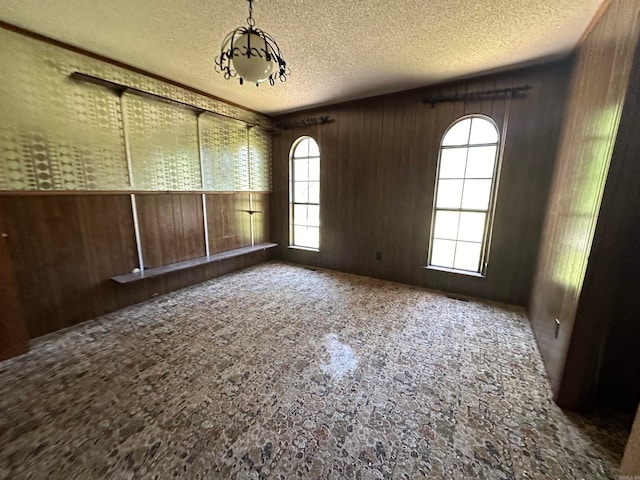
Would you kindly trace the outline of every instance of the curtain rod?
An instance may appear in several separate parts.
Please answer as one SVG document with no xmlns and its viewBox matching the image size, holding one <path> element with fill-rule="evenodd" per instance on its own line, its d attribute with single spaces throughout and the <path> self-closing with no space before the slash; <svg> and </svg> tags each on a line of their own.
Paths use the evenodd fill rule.
<svg viewBox="0 0 640 480">
<path fill-rule="evenodd" d="M 274 129 L 250 122 L 204 108 L 139 89 L 104 79 L 80 72 L 76 71 L 70 74 L 69 77 L 74 80 L 86 82 L 104 87 L 114 92 L 120 96 L 125 93 L 131 93 L 141 97 L 147 98 L 167 104 L 192 111 L 199 115 L 203 113 L 207 113 L 232 122 L 245 125 L 250 128 L 259 128 L 270 132 Z"/>
<path fill-rule="evenodd" d="M 280 123 L 275 125 L 276 129 L 284 131 L 292 129 L 301 128 L 308 126 L 322 125 L 335 122 L 336 120 L 327 115 L 317 117 L 309 117 L 304 119 L 287 121 Z"/>
<path fill-rule="evenodd" d="M 456 95 L 433 97 L 427 97 L 423 98 L 423 103 L 430 103 L 433 109 L 437 103 L 443 103 L 473 100 L 491 100 L 511 96 L 511 98 L 521 97 L 525 96 L 527 91 L 531 90 L 534 87 L 528 85 L 514 87 L 501 89 L 474 92 Z"/>
</svg>

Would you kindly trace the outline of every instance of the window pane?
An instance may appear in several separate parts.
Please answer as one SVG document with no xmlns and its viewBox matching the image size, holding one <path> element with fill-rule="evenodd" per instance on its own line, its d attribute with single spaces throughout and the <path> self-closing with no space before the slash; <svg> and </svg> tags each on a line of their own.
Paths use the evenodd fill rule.
<svg viewBox="0 0 640 480">
<path fill-rule="evenodd" d="M 469 144 L 475 144 L 498 143 L 498 133 L 496 128 L 490 121 L 480 118 L 473 118 L 472 122 L 470 140 Z"/>
<path fill-rule="evenodd" d="M 320 156 L 318 144 L 312 139 L 308 139 L 309 145 L 309 156 L 312 157 L 318 157 Z"/>
<path fill-rule="evenodd" d="M 479 267 L 481 248 L 481 243 L 475 243 L 457 242 L 455 257 L 454 268 L 479 272 Z"/>
<path fill-rule="evenodd" d="M 458 224 L 460 216 L 460 212 L 442 211 L 437 211 L 434 226 L 434 237 L 441 239 L 449 239 L 456 240 L 458 233 Z"/>
<path fill-rule="evenodd" d="M 308 157 L 309 155 L 309 140 L 310 139 L 306 138 L 302 140 L 301 140 L 299 144 L 296 146 L 294 153 L 294 158 L 299 157 Z"/>
<path fill-rule="evenodd" d="M 310 182 L 308 183 L 309 189 L 309 203 L 319 203 L 320 195 L 320 183 L 318 182 Z"/>
<path fill-rule="evenodd" d="M 436 204 L 437 208 L 460 208 L 462 194 L 463 180 L 439 180 L 438 185 L 437 199 Z"/>
<path fill-rule="evenodd" d="M 486 210 L 488 209 L 492 180 L 465 180 L 464 185 L 464 191 L 462 199 L 462 208 L 467 209 Z"/>
<path fill-rule="evenodd" d="M 471 123 L 471 119 L 470 118 L 461 121 L 455 124 L 450 128 L 446 134 L 443 139 L 442 145 L 445 146 L 460 145 L 464 145 L 468 144 L 469 138 L 469 134 Z"/>
<path fill-rule="evenodd" d="M 306 182 L 294 182 L 294 197 L 293 201 L 296 203 L 309 203 L 309 184 Z"/>
<path fill-rule="evenodd" d="M 314 180 L 319 181 L 320 179 L 320 159 L 318 158 L 311 158 L 308 160 L 309 164 L 309 180 Z"/>
<path fill-rule="evenodd" d="M 296 225 L 309 225 L 308 212 L 308 205 L 293 205 L 293 223 Z"/>
<path fill-rule="evenodd" d="M 309 205 L 294 205 L 294 216 L 293 221 L 294 225 L 299 225 L 312 226 L 319 227 L 319 206 Z"/>
<path fill-rule="evenodd" d="M 457 239 L 461 240 L 477 242 L 482 242 L 484 234 L 484 226 L 486 214 L 485 213 L 465 212 L 460 213 L 460 221 Z"/>
<path fill-rule="evenodd" d="M 294 236 L 293 243 L 295 246 L 299 246 L 311 248 L 319 248 L 319 228 L 315 227 L 300 226 L 296 225 L 294 228 Z"/>
<path fill-rule="evenodd" d="M 308 214 L 308 225 L 313 226 L 319 226 L 320 222 L 319 217 L 319 206 L 309 205 L 307 210 Z"/>
<path fill-rule="evenodd" d="M 294 160 L 293 163 L 294 176 L 294 180 L 298 181 L 303 180 L 308 180 L 309 161 L 306 159 L 301 159 L 299 160 Z"/>
<path fill-rule="evenodd" d="M 456 241 L 435 239 L 433 241 L 431 260 L 431 265 L 453 268 L 454 264 L 454 257 L 456 245 Z"/>
<path fill-rule="evenodd" d="M 449 148 L 447 149 L 442 149 L 440 163 L 439 178 L 464 178 L 465 174 L 465 167 L 467 151 L 467 148 Z"/>
<path fill-rule="evenodd" d="M 494 166 L 497 146 L 492 146 L 490 147 L 473 147 L 469 148 L 469 153 L 465 177 L 468 178 L 493 178 Z"/>
</svg>

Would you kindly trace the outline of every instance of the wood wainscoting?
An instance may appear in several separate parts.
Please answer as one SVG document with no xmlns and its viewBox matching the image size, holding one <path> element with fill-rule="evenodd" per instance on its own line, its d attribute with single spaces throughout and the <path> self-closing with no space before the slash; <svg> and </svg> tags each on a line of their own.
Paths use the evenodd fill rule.
<svg viewBox="0 0 640 480">
<path fill-rule="evenodd" d="M 8 251 L 15 271 L 18 294 L 30 338 L 58 330 L 121 308 L 261 262 L 268 258 L 268 252 L 263 251 L 204 265 L 127 285 L 120 285 L 112 281 L 112 277 L 130 272 L 139 266 L 130 193 L 125 192 L 33 193 L 6 192 L 0 195 L 0 218 L 2 218 Z M 144 263 L 148 266 L 161 266 L 205 255 L 204 212 L 201 193 L 143 193 L 135 193 Z M 250 202 L 260 205 L 261 214 L 254 214 L 253 240 L 256 244 L 269 241 L 269 193 L 234 192 L 230 193 L 205 193 L 208 229 L 211 254 L 252 244 L 250 216 L 246 211 Z"/>
<path fill-rule="evenodd" d="M 18 290 L 12 262 L 8 250 L 8 235 L 2 223 L 2 217 L 0 217 L 0 361 L 27 352 L 29 338 L 18 296 Z"/>
</svg>

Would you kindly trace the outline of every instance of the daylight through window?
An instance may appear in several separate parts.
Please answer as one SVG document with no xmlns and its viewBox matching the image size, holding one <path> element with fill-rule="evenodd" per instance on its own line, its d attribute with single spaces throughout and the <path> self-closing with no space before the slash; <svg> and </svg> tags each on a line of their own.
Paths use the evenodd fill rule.
<svg viewBox="0 0 640 480">
<path fill-rule="evenodd" d="M 293 144 L 290 161 L 290 246 L 318 250 L 320 233 L 320 156 L 318 144 L 310 137 L 302 137 Z"/>
<path fill-rule="evenodd" d="M 432 224 L 430 251 L 428 265 L 467 272 L 484 273 L 488 236 L 493 206 L 493 195 L 497 166 L 499 135 L 497 127 L 491 119 L 481 116 L 470 116 L 458 120 L 448 129 L 443 138 L 440 151 Z"/>
</svg>

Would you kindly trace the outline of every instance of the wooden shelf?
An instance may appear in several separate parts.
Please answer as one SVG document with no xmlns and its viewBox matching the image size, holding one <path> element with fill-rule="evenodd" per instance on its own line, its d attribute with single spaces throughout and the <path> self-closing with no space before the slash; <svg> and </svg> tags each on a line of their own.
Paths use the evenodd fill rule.
<svg viewBox="0 0 640 480">
<path fill-rule="evenodd" d="M 240 256 L 272 248 L 278 245 L 274 243 L 262 243 L 256 245 L 244 247 L 189 260 L 159 267 L 147 269 L 143 271 L 116 276 L 111 279 L 117 283 L 124 284 L 165 275 L 169 273 L 187 269 Z"/>
</svg>

